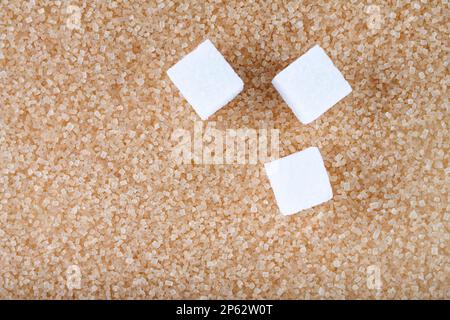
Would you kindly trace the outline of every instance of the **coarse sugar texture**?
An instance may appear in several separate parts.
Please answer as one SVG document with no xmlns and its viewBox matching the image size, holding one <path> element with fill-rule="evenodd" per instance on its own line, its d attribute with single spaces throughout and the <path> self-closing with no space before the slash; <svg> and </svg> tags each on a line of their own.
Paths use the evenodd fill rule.
<svg viewBox="0 0 450 320">
<path fill-rule="evenodd" d="M 321 47 L 316 45 L 275 76 L 272 83 L 300 121 L 305 124 L 312 122 L 347 95 L 352 91 L 351 87 Z"/>
<path fill-rule="evenodd" d="M 332 190 L 326 170 L 319 149 L 315 147 L 310 147 L 306 149 L 265 164 L 265 169 L 275 196 L 278 206 L 283 215 L 290 215 L 309 208 L 327 201 L 332 198 Z"/>
<path fill-rule="evenodd" d="M 440 1 L 394 1 L 369 4 L 361 1 L 243 1 L 70 1 L 44 1 L 0 1 L 0 298 L 109 299 L 213 299 L 217 298 L 238 299 L 449 299 L 449 152 L 448 73 L 449 51 L 448 6 Z M 262 163 L 254 165 L 227 165 L 179 164 L 170 157 L 175 143 L 170 136 L 179 128 L 193 135 L 196 122 L 203 123 L 176 90 L 165 72 L 206 38 L 211 40 L 246 84 L 242 93 L 208 119 L 219 129 L 260 128 L 279 129 L 279 158 L 315 145 L 319 148 L 333 188 L 333 200 L 288 217 L 281 216 Z M 308 126 L 300 124 L 270 82 L 274 76 L 314 45 L 319 44 L 353 87 L 353 92 Z"/>
<path fill-rule="evenodd" d="M 220 53 L 215 47 L 210 40 L 206 40 L 166 72 L 185 98 L 192 106 L 202 120 L 206 120 L 210 116 L 229 102 L 241 92 L 244 86 L 242 81 Z"/>
</svg>

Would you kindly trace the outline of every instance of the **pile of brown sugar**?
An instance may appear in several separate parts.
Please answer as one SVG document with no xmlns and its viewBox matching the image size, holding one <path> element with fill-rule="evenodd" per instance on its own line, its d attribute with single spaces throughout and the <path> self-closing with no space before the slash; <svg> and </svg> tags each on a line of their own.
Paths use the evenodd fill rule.
<svg viewBox="0 0 450 320">
<path fill-rule="evenodd" d="M 450 299 L 449 254 L 448 74 L 449 52 L 448 6 L 440 1 L 398 1 L 394 3 L 368 4 L 357 1 L 188 1 L 0 1 L 0 298 L 281 298 L 298 299 L 309 298 Z M 177 164 L 171 156 L 173 131 L 182 128 L 192 133 L 199 118 L 166 76 L 167 69 L 207 38 L 211 39 L 247 85 L 239 96 L 210 118 L 222 131 L 230 128 L 279 129 L 281 157 L 313 145 L 319 147 L 333 186 L 333 200 L 290 217 L 280 216 L 262 164 Z M 353 87 L 353 93 L 309 125 L 301 125 L 270 83 L 275 74 L 314 45 L 319 43 Z"/>
</svg>

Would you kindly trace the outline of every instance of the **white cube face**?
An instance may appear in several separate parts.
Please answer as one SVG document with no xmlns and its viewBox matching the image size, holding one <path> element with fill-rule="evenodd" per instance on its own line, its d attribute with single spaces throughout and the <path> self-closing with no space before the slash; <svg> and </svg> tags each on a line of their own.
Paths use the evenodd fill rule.
<svg viewBox="0 0 450 320">
<path fill-rule="evenodd" d="M 327 172 L 321 155 L 318 148 L 311 147 L 304 150 L 265 164 L 265 169 L 275 196 L 276 201 L 280 210 L 283 215 L 290 215 L 330 200 L 333 195 Z"/>
<path fill-rule="evenodd" d="M 272 83 L 284 100 L 302 123 L 307 124 L 313 121 L 346 96 L 353 90 L 340 72 L 335 66 L 323 49 L 316 45 L 292 63 L 278 74 L 272 81 Z"/>
<path fill-rule="evenodd" d="M 221 54 L 215 47 L 210 40 L 206 40 L 190 53 L 168 70 L 167 74 L 184 97 L 194 109 L 201 119 L 205 120 L 210 116 L 229 102 L 241 92 L 243 88 L 243 82 Z"/>
</svg>

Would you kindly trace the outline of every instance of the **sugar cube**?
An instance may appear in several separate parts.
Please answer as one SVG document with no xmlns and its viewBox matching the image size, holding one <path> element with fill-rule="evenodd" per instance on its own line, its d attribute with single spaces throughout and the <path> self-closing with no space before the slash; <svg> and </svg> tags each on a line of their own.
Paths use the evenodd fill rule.
<svg viewBox="0 0 450 320">
<path fill-rule="evenodd" d="M 290 215 L 330 200 L 333 195 L 327 172 L 321 155 L 317 147 L 311 147 L 304 150 L 265 164 L 265 169 L 275 196 L 276 201 L 280 210 L 283 215 Z"/>
<path fill-rule="evenodd" d="M 195 110 L 202 120 L 205 120 L 229 102 L 243 90 L 243 82 L 210 40 L 206 40 L 167 71 L 168 76 L 179 90 L 181 94 Z"/>
<path fill-rule="evenodd" d="M 350 93 L 352 88 L 321 47 L 316 45 L 288 66 L 274 77 L 272 83 L 283 99 L 302 123 L 307 124 L 313 121 Z"/>
</svg>

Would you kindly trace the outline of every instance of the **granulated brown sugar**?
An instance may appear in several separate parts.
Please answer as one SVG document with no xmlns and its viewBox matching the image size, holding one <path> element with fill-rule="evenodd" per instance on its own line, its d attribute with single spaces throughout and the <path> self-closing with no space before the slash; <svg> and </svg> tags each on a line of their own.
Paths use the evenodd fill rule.
<svg viewBox="0 0 450 320">
<path fill-rule="evenodd" d="M 0 8 L 0 298 L 305 298 L 449 298 L 448 121 L 449 7 L 440 1 L 361 2 L 357 1 L 203 1 L 184 3 L 171 1 L 1 1 Z M 192 132 L 198 117 L 166 76 L 166 70 L 205 39 L 210 38 L 244 81 L 244 92 L 209 119 L 221 128 L 264 128 L 280 130 L 280 157 L 315 145 L 321 149 L 335 195 L 331 201 L 290 217 L 280 215 L 261 162 L 256 165 L 177 165 L 170 155 L 173 148 L 172 133 L 179 128 Z M 354 91 L 313 123 L 302 126 L 269 82 L 275 74 L 314 45 L 319 43 L 350 83 Z"/>
</svg>

